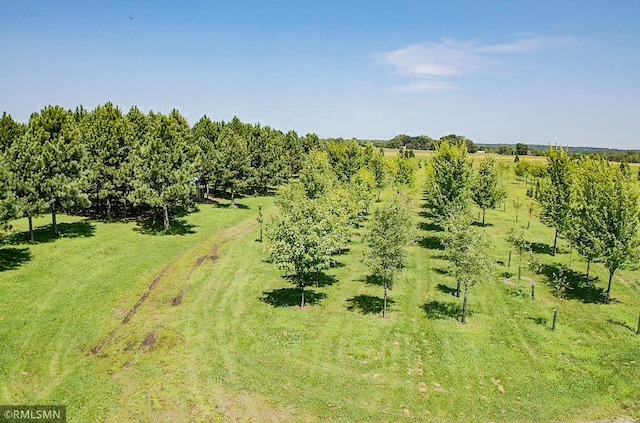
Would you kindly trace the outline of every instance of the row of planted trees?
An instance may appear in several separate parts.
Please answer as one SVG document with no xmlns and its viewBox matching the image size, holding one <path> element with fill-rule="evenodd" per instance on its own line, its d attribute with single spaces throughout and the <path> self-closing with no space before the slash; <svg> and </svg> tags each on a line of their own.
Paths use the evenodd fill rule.
<svg viewBox="0 0 640 423">
<path fill-rule="evenodd" d="M 301 308 L 305 303 L 305 286 L 320 284 L 322 272 L 336 263 L 336 258 L 350 243 L 352 228 L 361 226 L 370 212 L 370 207 L 376 196 L 391 182 L 397 190 L 399 195 L 375 210 L 374 217 L 367 226 L 365 239 L 370 246 L 369 261 L 373 275 L 383 284 L 385 294 L 392 285 L 395 274 L 403 267 L 406 254 L 404 250 L 411 239 L 410 193 L 415 184 L 416 160 L 403 154 L 387 161 L 369 145 L 363 147 L 354 141 L 344 142 L 330 142 L 323 148 L 309 153 L 303 165 L 299 180 L 283 186 L 280 191 L 279 202 L 280 210 L 267 226 L 267 251 L 272 262 L 280 268 L 286 271 L 301 293 Z M 386 302 L 384 312 L 386 316 Z"/>
<path fill-rule="evenodd" d="M 189 208 L 195 200 L 205 198 L 214 190 L 228 193 L 233 203 L 237 195 L 249 192 L 263 193 L 299 172 L 306 154 L 320 145 L 319 139 L 313 133 L 302 138 L 292 131 L 285 133 L 265 126 L 245 124 L 236 118 L 229 122 L 215 122 L 205 116 L 192 127 L 176 109 L 167 115 L 152 112 L 145 114 L 135 107 L 124 113 L 110 102 L 89 112 L 80 106 L 74 111 L 57 106 L 49 106 L 31 116 L 27 124 L 16 123 L 6 112 L 0 120 L 0 222 L 6 223 L 13 218 L 24 216 L 28 218 L 31 235 L 33 241 L 33 218 L 46 213 L 51 213 L 53 231 L 57 234 L 56 214 L 81 210 L 110 219 L 115 216 L 127 217 L 133 214 L 149 213 L 162 219 L 165 231 L 171 228 L 171 216 L 181 209 Z"/>
<path fill-rule="evenodd" d="M 552 253 L 556 254 L 558 237 L 562 235 L 587 261 L 587 280 L 590 262 L 601 262 L 610 274 L 605 296 L 608 301 L 614 272 L 636 258 L 640 241 L 640 209 L 638 185 L 627 164 L 613 165 L 598 157 L 584 157 L 574 160 L 562 148 L 550 148 L 548 163 L 537 177 L 542 178 L 536 197 L 541 209 L 541 221 L 556 229 Z M 465 286 L 465 297 L 463 305 L 463 322 L 465 318 L 468 286 L 490 275 L 491 262 L 486 259 L 488 248 L 485 234 L 472 226 L 468 208 L 473 200 L 482 210 L 482 221 L 484 226 L 485 209 L 495 208 L 506 199 L 506 192 L 501 182 L 501 169 L 491 157 L 484 158 L 476 173 L 464 146 L 444 144 L 439 147 L 428 167 L 427 204 L 433 218 L 445 231 L 443 242 L 447 256 L 453 264 L 453 273 L 458 281 L 458 293 L 461 281 Z M 520 256 L 527 250 L 529 244 L 522 233 L 512 233 L 508 240 L 517 247 Z M 513 206 L 518 208 L 523 204 L 516 199 Z M 554 291 L 558 283 L 551 281 Z"/>
</svg>

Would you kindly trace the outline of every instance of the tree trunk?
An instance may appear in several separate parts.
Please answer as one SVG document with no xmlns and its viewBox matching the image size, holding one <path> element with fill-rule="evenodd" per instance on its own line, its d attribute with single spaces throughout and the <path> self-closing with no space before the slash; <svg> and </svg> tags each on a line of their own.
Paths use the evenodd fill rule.
<svg viewBox="0 0 640 423">
<path fill-rule="evenodd" d="M 486 209 L 483 208 L 482 211 L 482 225 L 484 228 L 485 224 L 485 217 Z"/>
<path fill-rule="evenodd" d="M 56 214 L 55 208 L 51 210 L 52 220 L 52 225 L 54 237 L 59 235 L 57 223 Z"/>
<path fill-rule="evenodd" d="M 169 232 L 171 229 L 170 220 L 169 216 L 168 209 L 165 205 L 163 208 L 163 220 L 165 232 Z"/>
<path fill-rule="evenodd" d="M 380 201 L 381 190 L 379 188 L 377 198 L 377 202 L 381 202 Z"/>
<path fill-rule="evenodd" d="M 529 216 L 528 224 L 527 225 L 527 229 L 531 228 L 530 227 L 531 220 Z"/>
<path fill-rule="evenodd" d="M 522 251 L 520 251 L 519 253 L 519 257 L 518 274 L 518 281 L 522 280 L 521 279 L 521 269 L 522 255 Z"/>
<path fill-rule="evenodd" d="M 587 282 L 589 280 L 590 266 L 590 261 L 592 260 L 588 260 L 587 263 L 586 276 L 586 278 Z"/>
<path fill-rule="evenodd" d="M 30 242 L 33 243 L 35 242 L 32 217 L 31 215 L 28 215 L 28 219 L 30 238 Z"/>
<path fill-rule="evenodd" d="M 570 248 L 570 254 L 568 267 L 569 269 L 571 268 L 572 260 L 573 249 L 573 245 L 571 243 Z"/>
<path fill-rule="evenodd" d="M 111 219 L 111 202 L 109 197 L 107 197 L 106 202 L 106 217 L 109 222 Z"/>
<path fill-rule="evenodd" d="M 264 242 L 263 241 L 263 226 L 261 221 L 260 226 L 260 243 Z"/>
<path fill-rule="evenodd" d="M 466 322 L 467 309 L 468 295 L 468 282 L 465 281 L 464 286 L 465 287 L 464 294 L 463 304 L 462 313 L 462 323 L 465 324 Z"/>
<path fill-rule="evenodd" d="M 127 216 L 127 201 L 125 197 L 123 204 L 123 211 L 124 217 L 126 220 Z"/>
<path fill-rule="evenodd" d="M 383 307 L 383 318 L 386 318 L 387 316 L 387 285 L 385 281 L 384 286 Z"/>
<path fill-rule="evenodd" d="M 231 189 L 231 207 L 235 207 L 235 199 L 236 189 Z"/>
<path fill-rule="evenodd" d="M 558 307 L 554 308 L 553 318 L 552 322 L 552 326 L 551 331 L 555 331 L 556 327 L 557 317 L 557 308 Z"/>
<path fill-rule="evenodd" d="M 532 282 L 531 287 L 531 299 L 534 300 L 535 298 L 535 286 Z"/>
<path fill-rule="evenodd" d="M 209 201 L 210 193 L 210 189 L 208 181 L 205 186 L 206 186 L 206 196 L 205 200 L 208 201 Z"/>
<path fill-rule="evenodd" d="M 512 250 L 509 250 L 508 261 L 508 266 L 506 267 L 510 267 L 511 266 L 512 256 Z"/>
<path fill-rule="evenodd" d="M 461 285 L 461 281 L 459 280 L 457 280 L 456 295 L 457 299 L 458 298 L 460 297 Z"/>
<path fill-rule="evenodd" d="M 613 276 L 615 272 L 615 269 L 611 269 L 613 270 L 609 270 L 609 274 L 608 287 L 606 293 L 606 298 L 607 304 L 610 300 L 610 293 L 612 282 Z"/>
<path fill-rule="evenodd" d="M 518 210 L 516 207 L 516 212 L 515 221 L 517 222 L 519 221 L 518 216 Z"/>
<path fill-rule="evenodd" d="M 301 308 L 304 309 L 305 305 L 305 296 L 304 285 L 304 281 L 302 281 L 301 286 Z"/>
<path fill-rule="evenodd" d="M 636 335 L 640 335 L 640 314 L 638 320 L 638 325 L 636 333 Z"/>
<path fill-rule="evenodd" d="M 552 255 L 554 256 L 556 255 L 557 247 L 558 231 L 556 228 L 555 234 L 553 248 Z"/>
</svg>

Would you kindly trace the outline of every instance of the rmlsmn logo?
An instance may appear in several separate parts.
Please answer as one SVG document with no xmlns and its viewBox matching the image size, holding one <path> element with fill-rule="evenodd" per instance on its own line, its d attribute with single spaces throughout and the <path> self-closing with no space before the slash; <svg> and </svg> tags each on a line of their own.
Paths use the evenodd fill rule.
<svg viewBox="0 0 640 423">
<path fill-rule="evenodd" d="M 31 422 L 44 423 L 66 423 L 66 406 L 44 405 L 18 406 L 4 405 L 0 405 L 0 423 L 8 422 L 21 423 Z"/>
</svg>

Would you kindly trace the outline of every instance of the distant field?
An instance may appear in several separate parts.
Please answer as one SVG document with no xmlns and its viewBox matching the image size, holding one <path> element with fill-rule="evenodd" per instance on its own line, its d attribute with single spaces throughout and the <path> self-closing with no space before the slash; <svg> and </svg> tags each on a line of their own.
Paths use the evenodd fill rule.
<svg viewBox="0 0 640 423">
<path fill-rule="evenodd" d="M 489 155 L 493 156 L 497 161 L 506 162 L 513 162 L 515 157 L 516 156 L 506 155 L 479 153 L 469 154 L 475 162 Z M 430 150 L 413 150 L 415 154 L 416 158 L 420 159 L 432 157 L 435 152 Z M 546 157 L 540 156 L 530 156 L 519 156 L 523 160 L 535 162 L 546 162 Z M 398 154 L 399 150 L 397 149 L 383 149 L 385 153 L 385 156 L 389 156 L 391 157 Z"/>
<path fill-rule="evenodd" d="M 455 284 L 442 255 L 441 232 L 422 211 L 421 204 L 416 208 L 417 237 L 407 269 L 390 294 L 390 319 L 380 319 L 382 289 L 366 284 L 367 269 L 363 262 L 362 228 L 353 230 L 349 251 L 338 258 L 340 265 L 328 271 L 330 284 L 309 290 L 310 308 L 298 309 L 299 292 L 268 261 L 258 240 L 257 205 L 263 203 L 268 216 L 274 212 L 273 198 L 249 198 L 238 201 L 245 207 L 234 209 L 208 204 L 183 220 L 184 235 L 159 236 L 141 233 L 135 223 L 106 223 L 71 217 L 61 218 L 64 237 L 52 241 L 39 232 L 40 242 L 31 246 L 16 238 L 0 248 L 0 404 L 52 403 L 68 405 L 68 422 L 179 421 L 362 422 L 398 421 L 439 422 L 593 422 L 615 417 L 640 418 L 640 336 L 634 335 L 640 310 L 640 271 L 620 271 L 614 280 L 612 305 L 601 302 L 607 273 L 600 265 L 592 265 L 592 284 L 581 284 L 586 264 L 561 241 L 559 256 L 549 255 L 554 233 L 534 216 L 526 235 L 544 266 L 544 274 L 532 274 L 525 265 L 521 282 L 517 280 L 517 254 L 508 268 L 509 246 L 505 240 L 511 228 L 526 228 L 529 216 L 526 185 L 509 176 L 506 209 L 488 211 L 485 232 L 494 245 L 489 254 L 497 263 L 495 277 L 471 288 L 469 324 L 458 322 L 461 301 L 452 294 Z M 549 331 L 555 301 L 545 283 L 553 271 L 569 261 L 576 288 L 559 305 L 558 330 Z M 517 220 L 512 200 L 518 197 L 524 202 Z M 18 232 L 26 229 L 24 220 L 16 223 Z M 530 299 L 531 284 L 535 285 L 536 299 Z M 44 217 L 35 224 L 48 224 Z"/>
</svg>

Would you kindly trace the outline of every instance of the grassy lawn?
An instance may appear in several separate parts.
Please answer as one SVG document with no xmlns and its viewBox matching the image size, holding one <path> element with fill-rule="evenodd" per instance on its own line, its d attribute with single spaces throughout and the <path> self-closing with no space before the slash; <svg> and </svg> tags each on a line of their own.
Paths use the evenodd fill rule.
<svg viewBox="0 0 640 423">
<path fill-rule="evenodd" d="M 367 285 L 361 229 L 353 230 L 351 249 L 338 258 L 340 264 L 329 271 L 326 284 L 307 292 L 311 306 L 299 310 L 299 294 L 265 258 L 256 225 L 257 204 L 264 203 L 268 214 L 275 212 L 271 198 L 241 200 L 248 208 L 230 209 L 206 205 L 184 219 L 185 234 L 161 236 L 141 233 L 135 223 L 103 223 L 70 217 L 62 218 L 64 238 L 29 245 L 18 240 L 0 249 L 0 404 L 58 403 L 67 404 L 69 421 L 318 421 L 577 422 L 624 416 L 640 419 L 640 336 L 634 335 L 640 309 L 640 271 L 617 272 L 612 290 L 613 304 L 602 303 L 607 273 L 600 265 L 592 265 L 593 285 L 580 283 L 586 264 L 574 252 L 571 263 L 575 288 L 560 304 L 557 332 L 549 331 L 556 302 L 545 283 L 552 270 L 569 262 L 570 250 L 563 240 L 556 258 L 549 254 L 554 232 L 540 223 L 535 215 L 525 237 L 533 243 L 547 274 L 533 274 L 525 267 L 522 281 L 517 280 L 518 257 L 514 252 L 511 267 L 506 266 L 509 250 L 506 238 L 510 228 L 527 227 L 529 201 L 524 183 L 508 180 L 509 196 L 505 210 L 488 210 L 486 233 L 493 241 L 492 258 L 503 263 L 496 266 L 496 278 L 470 288 L 470 322 L 463 326 L 458 320 L 461 301 L 452 294 L 455 286 L 438 239 L 443 235 L 422 212 L 421 204 L 416 208 L 417 242 L 410 249 L 410 264 L 391 292 L 390 318 L 381 320 L 382 287 Z M 518 223 L 510 201 L 517 196 L 524 201 Z M 531 284 L 536 284 L 536 299 L 530 299 Z M 15 226 L 24 231 L 27 224 L 20 220 Z"/>
</svg>

